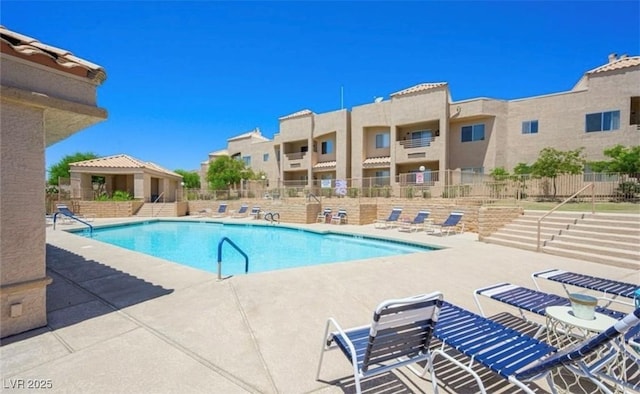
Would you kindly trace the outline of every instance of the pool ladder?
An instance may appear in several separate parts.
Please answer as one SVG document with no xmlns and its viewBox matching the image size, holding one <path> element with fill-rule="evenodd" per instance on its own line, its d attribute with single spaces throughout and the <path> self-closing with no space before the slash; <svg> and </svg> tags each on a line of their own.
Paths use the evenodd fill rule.
<svg viewBox="0 0 640 394">
<path fill-rule="evenodd" d="M 55 230 L 56 223 L 58 215 L 64 215 L 64 216 L 77 221 L 89 227 L 89 234 L 91 238 L 93 234 L 93 226 L 85 221 L 82 220 L 74 216 L 68 215 L 62 212 L 55 212 L 53 216 L 53 229 Z"/>
<path fill-rule="evenodd" d="M 218 275 L 218 280 L 222 280 L 222 273 L 221 275 L 222 269 L 222 247 L 225 242 L 229 243 L 232 247 L 236 249 L 239 253 L 243 255 L 245 259 L 245 274 L 248 273 L 249 264 L 249 260 L 247 254 L 240 249 L 236 244 L 227 237 L 223 237 L 218 244 L 218 257 L 217 261 Z"/>
<path fill-rule="evenodd" d="M 264 219 L 272 224 L 275 222 L 280 223 L 280 217 L 279 213 L 275 212 L 269 212 L 264 215 Z"/>
</svg>

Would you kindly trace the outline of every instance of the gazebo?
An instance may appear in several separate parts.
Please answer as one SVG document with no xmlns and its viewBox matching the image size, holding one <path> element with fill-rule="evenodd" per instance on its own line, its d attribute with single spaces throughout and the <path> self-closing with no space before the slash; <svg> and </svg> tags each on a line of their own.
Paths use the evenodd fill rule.
<svg viewBox="0 0 640 394">
<path fill-rule="evenodd" d="M 97 197 L 93 180 L 97 177 L 104 178 L 104 192 L 111 197 L 115 191 L 127 192 L 136 200 L 147 202 L 174 202 L 179 200 L 182 193 L 182 176 L 174 172 L 161 167 L 154 163 L 142 161 L 124 154 L 77 162 L 70 164 L 70 177 L 71 195 L 72 199 L 93 200 Z"/>
</svg>

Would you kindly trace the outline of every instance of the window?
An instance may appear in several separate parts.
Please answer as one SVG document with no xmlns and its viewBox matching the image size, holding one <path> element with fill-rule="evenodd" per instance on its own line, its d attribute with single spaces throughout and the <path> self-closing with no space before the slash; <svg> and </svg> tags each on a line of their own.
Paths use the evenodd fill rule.
<svg viewBox="0 0 640 394">
<path fill-rule="evenodd" d="M 585 131 L 589 132 L 610 131 L 619 129 L 620 125 L 620 111 L 619 110 L 615 111 L 612 111 L 597 113 L 586 114 L 586 126 Z"/>
<path fill-rule="evenodd" d="M 329 154 L 333 152 L 332 141 L 330 140 L 326 140 L 328 141 L 323 141 L 321 144 L 321 154 Z"/>
<path fill-rule="evenodd" d="M 522 122 L 522 134 L 537 134 L 538 132 L 538 121 L 536 120 L 529 120 L 531 121 L 526 121 Z"/>
<path fill-rule="evenodd" d="M 270 154 L 266 153 L 264 154 L 263 155 L 263 161 L 266 162 L 269 160 L 269 155 Z"/>
<path fill-rule="evenodd" d="M 476 124 L 478 125 L 466 126 L 461 127 L 461 142 L 481 141 L 485 139 L 485 124 Z"/>
<path fill-rule="evenodd" d="M 301 152 L 308 152 L 308 146 L 301 146 L 300 151 Z"/>
<path fill-rule="evenodd" d="M 251 165 L 251 156 L 243 156 L 242 159 L 246 167 L 250 167 Z"/>
<path fill-rule="evenodd" d="M 390 146 L 390 137 L 389 133 L 382 133 L 380 134 L 376 134 L 376 149 L 387 148 L 391 147 Z"/>
</svg>

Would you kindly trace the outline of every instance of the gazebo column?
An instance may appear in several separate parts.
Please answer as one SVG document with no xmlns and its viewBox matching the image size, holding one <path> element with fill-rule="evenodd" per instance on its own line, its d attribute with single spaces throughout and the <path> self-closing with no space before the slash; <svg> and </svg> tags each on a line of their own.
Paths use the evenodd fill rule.
<svg viewBox="0 0 640 394">
<path fill-rule="evenodd" d="M 144 200 L 145 198 L 145 174 L 143 173 L 137 173 L 135 174 L 134 175 L 134 199 Z"/>
</svg>

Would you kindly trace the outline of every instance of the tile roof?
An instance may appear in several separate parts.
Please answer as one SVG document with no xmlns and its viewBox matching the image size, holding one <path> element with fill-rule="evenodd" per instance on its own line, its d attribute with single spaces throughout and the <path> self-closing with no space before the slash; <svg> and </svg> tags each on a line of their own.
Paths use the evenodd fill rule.
<svg viewBox="0 0 640 394">
<path fill-rule="evenodd" d="M 8 54 L 62 71 L 90 79 L 99 85 L 106 80 L 106 73 L 103 67 L 100 66 L 75 56 L 69 51 L 42 43 L 35 39 L 12 31 L 1 25 L 0 26 L 0 44 L 1 52 Z"/>
<path fill-rule="evenodd" d="M 279 118 L 279 120 L 283 120 L 299 117 L 307 115 L 312 114 L 314 113 L 312 111 L 308 109 L 303 109 L 305 110 L 298 111 L 294 113 L 284 116 Z"/>
<path fill-rule="evenodd" d="M 150 162 L 144 162 L 126 155 L 122 154 L 120 155 L 116 155 L 78 162 L 70 163 L 71 166 L 90 168 L 131 168 L 148 169 L 173 176 L 182 177 L 182 176 L 174 172 L 161 167 L 154 163 Z"/>
<path fill-rule="evenodd" d="M 437 83 L 424 83 L 416 85 L 411 87 L 391 94 L 391 97 L 404 95 L 421 92 L 440 87 L 448 85 L 446 82 L 439 82 Z"/>
<path fill-rule="evenodd" d="M 259 139 L 263 141 L 269 141 L 269 139 L 261 135 L 260 129 L 256 127 L 256 129 L 250 131 L 227 139 L 227 141 L 231 141 L 243 139 L 251 137 L 251 138 L 255 138 Z"/>
<path fill-rule="evenodd" d="M 319 162 L 314 165 L 313 168 L 329 168 L 334 167 L 337 165 L 337 161 L 333 160 L 335 161 L 331 161 Z"/>
<path fill-rule="evenodd" d="M 623 55 L 617 59 L 613 60 L 606 64 L 598 67 L 587 72 L 587 74 L 593 74 L 597 73 L 610 71 L 617 70 L 630 67 L 639 66 L 640 64 L 640 56 L 636 56 L 630 57 Z"/>
<path fill-rule="evenodd" d="M 363 161 L 363 165 L 366 166 L 385 165 L 389 165 L 391 164 L 391 160 L 390 156 L 386 156 L 384 157 L 376 157 L 368 158 Z"/>
</svg>

